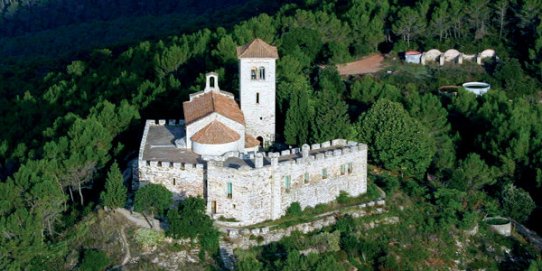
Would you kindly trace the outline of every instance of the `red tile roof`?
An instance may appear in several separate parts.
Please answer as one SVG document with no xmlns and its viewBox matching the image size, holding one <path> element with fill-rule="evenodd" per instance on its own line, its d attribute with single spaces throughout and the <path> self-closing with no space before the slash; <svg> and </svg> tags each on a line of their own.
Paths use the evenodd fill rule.
<svg viewBox="0 0 542 271">
<path fill-rule="evenodd" d="M 237 47 L 237 54 L 238 58 L 269 58 L 278 59 L 278 55 L 277 48 L 268 44 L 264 41 L 258 38 L 248 44 L 241 46 Z"/>
<path fill-rule="evenodd" d="M 421 54 L 421 52 L 412 50 L 410 51 L 405 52 L 405 55 L 417 55 Z"/>
<path fill-rule="evenodd" d="M 215 120 L 203 128 L 192 136 L 190 140 L 203 144 L 222 144 L 234 142 L 240 139 L 240 135 L 236 132 L 220 122 Z"/>
<path fill-rule="evenodd" d="M 192 123 L 214 112 L 219 114 L 232 120 L 244 125 L 245 123 L 244 116 L 237 103 L 233 98 L 215 91 L 210 91 L 183 103 L 183 111 L 186 124 Z"/>
</svg>

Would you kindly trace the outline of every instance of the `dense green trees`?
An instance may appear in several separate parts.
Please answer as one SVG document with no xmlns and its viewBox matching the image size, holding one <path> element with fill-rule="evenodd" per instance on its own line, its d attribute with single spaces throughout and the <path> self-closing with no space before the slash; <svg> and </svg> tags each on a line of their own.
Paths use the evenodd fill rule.
<svg viewBox="0 0 542 271">
<path fill-rule="evenodd" d="M 397 170 L 410 175 L 419 176 L 423 175 L 429 166 L 433 158 L 435 151 L 435 145 L 426 128 L 417 121 L 408 115 L 401 104 L 383 99 L 376 102 L 372 108 L 361 116 L 356 126 L 357 138 L 360 142 L 365 142 L 369 145 L 369 150 L 372 160 L 388 169 Z"/>
</svg>

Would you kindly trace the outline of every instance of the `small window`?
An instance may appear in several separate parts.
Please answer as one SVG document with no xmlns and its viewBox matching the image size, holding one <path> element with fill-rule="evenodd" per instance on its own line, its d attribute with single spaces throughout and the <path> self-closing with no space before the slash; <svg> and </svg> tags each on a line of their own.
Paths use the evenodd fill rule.
<svg viewBox="0 0 542 271">
<path fill-rule="evenodd" d="M 291 184 L 291 178 L 290 176 L 286 176 L 284 177 L 285 185 L 286 192 L 290 192 Z"/>
<path fill-rule="evenodd" d="M 259 80 L 265 80 L 265 67 L 261 66 L 259 69 Z"/>
<path fill-rule="evenodd" d="M 259 104 L 260 102 L 260 94 L 258 93 L 256 93 L 256 104 Z"/>
<path fill-rule="evenodd" d="M 346 164 L 342 164 L 344 165 L 341 165 L 340 170 L 340 175 L 345 175 L 346 173 L 346 169 L 347 165 Z"/>
<path fill-rule="evenodd" d="M 251 80 L 257 80 L 257 70 L 256 68 L 252 68 L 251 71 Z"/>
<path fill-rule="evenodd" d="M 174 187 L 176 184 L 176 180 L 177 179 L 173 178 L 173 183 Z"/>
<path fill-rule="evenodd" d="M 233 183 L 229 182 L 227 184 L 227 196 L 230 200 L 232 197 L 232 184 Z"/>
<path fill-rule="evenodd" d="M 327 174 L 327 168 L 323 168 L 321 172 L 322 178 L 323 179 L 327 179 L 328 175 Z"/>
<path fill-rule="evenodd" d="M 304 183 L 309 183 L 310 179 L 309 177 L 309 173 L 307 172 L 305 173 L 304 174 Z"/>
<path fill-rule="evenodd" d="M 353 165 L 351 161 L 350 164 L 349 162 L 347 168 L 348 174 L 351 174 L 353 171 Z"/>
</svg>

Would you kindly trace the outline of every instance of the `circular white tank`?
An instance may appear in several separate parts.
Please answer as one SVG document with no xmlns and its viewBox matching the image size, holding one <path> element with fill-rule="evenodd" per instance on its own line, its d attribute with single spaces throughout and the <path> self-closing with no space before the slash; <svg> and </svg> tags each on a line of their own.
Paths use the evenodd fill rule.
<svg viewBox="0 0 542 271">
<path fill-rule="evenodd" d="M 491 87 L 490 84 L 483 82 L 467 82 L 462 85 L 464 89 L 468 91 L 477 95 L 482 95 L 489 91 L 490 87 Z"/>
</svg>

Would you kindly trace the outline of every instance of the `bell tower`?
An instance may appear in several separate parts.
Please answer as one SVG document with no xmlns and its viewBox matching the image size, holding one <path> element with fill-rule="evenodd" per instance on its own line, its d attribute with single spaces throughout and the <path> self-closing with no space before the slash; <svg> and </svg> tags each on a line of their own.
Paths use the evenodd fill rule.
<svg viewBox="0 0 542 271">
<path fill-rule="evenodd" d="M 275 120 L 276 116 L 275 111 L 276 101 L 276 59 L 278 59 L 277 48 L 268 44 L 260 39 L 256 39 L 248 44 L 237 47 L 237 55 L 240 61 L 239 69 L 240 97 L 241 109 L 245 117 L 246 129 L 246 133 L 251 135 L 258 139 L 263 146 L 269 146 L 275 139 Z"/>
</svg>

